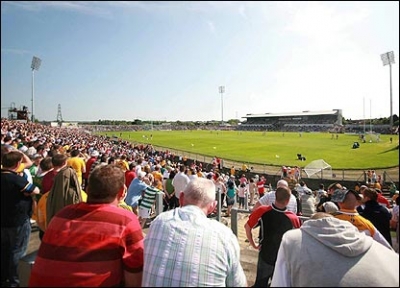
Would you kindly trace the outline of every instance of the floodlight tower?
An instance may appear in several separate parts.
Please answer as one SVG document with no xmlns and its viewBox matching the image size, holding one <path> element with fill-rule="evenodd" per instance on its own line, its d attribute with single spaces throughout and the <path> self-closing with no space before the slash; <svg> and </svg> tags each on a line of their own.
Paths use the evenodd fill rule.
<svg viewBox="0 0 400 288">
<path fill-rule="evenodd" d="M 221 95 L 221 125 L 223 125 L 223 94 L 225 91 L 225 86 L 219 86 L 219 92 Z"/>
<path fill-rule="evenodd" d="M 392 129 L 393 125 L 393 116 L 392 89 L 392 64 L 396 63 L 395 62 L 394 59 L 394 55 L 393 51 L 390 51 L 380 55 L 384 66 L 389 65 L 390 71 L 390 129 Z"/>
<path fill-rule="evenodd" d="M 34 71 L 39 69 L 39 68 L 41 64 L 41 59 L 35 56 L 33 56 L 31 67 L 32 71 L 32 100 L 31 98 L 32 104 L 32 109 L 31 113 L 32 113 L 31 117 L 31 121 L 34 122 L 34 86 Z"/>
</svg>

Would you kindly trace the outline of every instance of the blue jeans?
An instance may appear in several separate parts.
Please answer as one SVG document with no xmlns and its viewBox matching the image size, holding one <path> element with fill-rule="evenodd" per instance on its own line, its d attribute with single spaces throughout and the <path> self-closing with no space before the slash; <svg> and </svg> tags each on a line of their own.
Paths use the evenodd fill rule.
<svg viewBox="0 0 400 288">
<path fill-rule="evenodd" d="M 274 270 L 274 266 L 267 263 L 261 258 L 260 253 L 258 257 L 257 271 L 256 280 L 253 286 L 254 287 L 268 287 L 271 285 L 267 283 L 270 281 L 268 280 L 272 280 L 272 278 Z"/>
<path fill-rule="evenodd" d="M 19 286 L 19 280 L 18 269 L 19 261 L 26 253 L 30 238 L 31 230 L 31 226 L 30 221 L 28 218 L 25 223 L 20 226 L 14 227 L 1 227 L 1 283 L 2 285 L 8 281 L 8 286 L 15 287 Z"/>
</svg>

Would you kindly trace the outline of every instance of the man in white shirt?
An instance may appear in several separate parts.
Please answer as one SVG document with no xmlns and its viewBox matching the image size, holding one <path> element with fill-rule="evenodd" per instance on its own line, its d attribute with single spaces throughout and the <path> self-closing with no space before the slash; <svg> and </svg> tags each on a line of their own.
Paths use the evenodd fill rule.
<svg viewBox="0 0 400 288">
<path fill-rule="evenodd" d="M 179 199 L 180 195 L 181 192 L 185 189 L 187 185 L 190 181 L 189 177 L 185 174 L 185 167 L 186 166 L 182 165 L 179 167 L 179 171 L 175 176 L 172 181 L 172 186 L 173 184 L 175 192 L 174 196 L 174 200 L 176 204 L 176 207 L 180 207 Z"/>
<path fill-rule="evenodd" d="M 260 206 L 263 205 L 270 205 L 275 202 L 275 190 L 267 193 L 257 201 L 253 209 L 254 210 Z M 287 206 L 287 210 L 291 211 L 297 215 L 297 204 L 295 196 L 291 194 L 289 202 Z M 286 180 L 282 179 L 277 182 L 277 188 L 280 187 L 289 187 L 288 183 Z"/>
</svg>

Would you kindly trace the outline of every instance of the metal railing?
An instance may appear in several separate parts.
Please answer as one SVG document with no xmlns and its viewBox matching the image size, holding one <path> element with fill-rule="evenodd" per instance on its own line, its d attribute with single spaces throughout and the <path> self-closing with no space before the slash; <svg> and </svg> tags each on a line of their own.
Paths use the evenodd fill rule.
<svg viewBox="0 0 400 288">
<path fill-rule="evenodd" d="M 241 209 L 234 207 L 231 211 L 231 228 L 233 233 L 237 236 L 238 236 L 238 214 L 241 213 L 247 214 L 251 214 L 252 211 Z M 302 216 L 298 216 L 302 222 L 303 222 L 309 219 L 309 217 Z"/>
<path fill-rule="evenodd" d="M 231 228 L 233 232 L 237 237 L 238 235 L 238 214 L 241 213 L 247 214 L 251 214 L 252 210 L 251 212 L 248 207 L 248 202 L 246 199 L 245 204 L 245 208 L 243 209 L 239 209 L 236 207 L 232 207 L 231 212 Z M 217 190 L 216 195 L 216 199 L 218 203 L 217 205 L 217 209 L 214 217 L 213 218 L 218 221 L 220 222 L 221 220 L 222 203 L 221 202 L 221 192 Z M 163 212 L 163 194 L 159 192 L 156 196 L 156 207 L 155 212 L 156 216 Z M 298 216 L 302 222 L 303 222 L 309 219 L 309 217 L 302 216 Z"/>
</svg>

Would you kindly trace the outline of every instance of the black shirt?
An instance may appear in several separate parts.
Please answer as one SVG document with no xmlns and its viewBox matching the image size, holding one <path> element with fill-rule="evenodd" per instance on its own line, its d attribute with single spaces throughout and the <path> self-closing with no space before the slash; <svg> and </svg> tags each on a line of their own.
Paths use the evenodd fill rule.
<svg viewBox="0 0 400 288">
<path fill-rule="evenodd" d="M 32 197 L 24 194 L 31 194 L 36 187 L 30 183 L 25 178 L 12 171 L 2 169 L 1 172 L 1 227 L 15 227 L 20 226 L 25 223 L 26 220 L 30 219 L 32 212 L 32 205 L 33 201 Z"/>
</svg>

